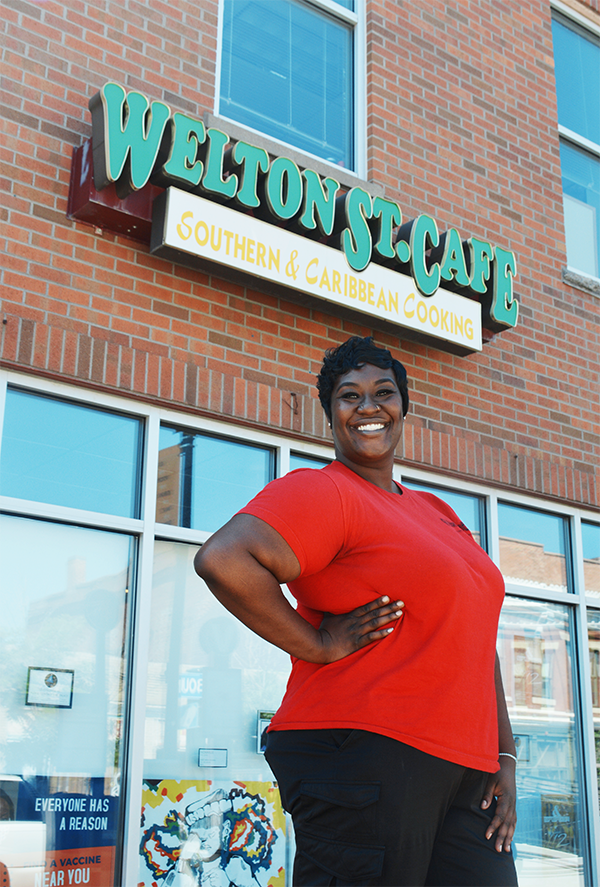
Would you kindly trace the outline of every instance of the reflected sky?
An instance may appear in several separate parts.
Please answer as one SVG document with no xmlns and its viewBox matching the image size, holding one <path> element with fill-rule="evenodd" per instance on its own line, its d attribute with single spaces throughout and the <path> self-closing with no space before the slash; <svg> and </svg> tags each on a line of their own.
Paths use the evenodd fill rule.
<svg viewBox="0 0 600 887">
<path fill-rule="evenodd" d="M 137 419 L 21 391 L 9 389 L 7 394 L 0 463 L 0 493 L 7 496 L 134 518 L 137 508 L 138 453 L 141 424 Z"/>
</svg>

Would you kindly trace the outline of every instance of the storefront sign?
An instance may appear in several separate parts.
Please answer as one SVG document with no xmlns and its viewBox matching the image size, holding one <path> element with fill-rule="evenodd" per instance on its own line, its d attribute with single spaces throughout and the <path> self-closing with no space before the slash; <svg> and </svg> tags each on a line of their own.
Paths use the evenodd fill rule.
<svg viewBox="0 0 600 887">
<path fill-rule="evenodd" d="M 170 249 L 201 257 L 316 296 L 346 307 L 350 307 L 425 334 L 457 344 L 470 351 L 481 350 L 481 304 L 441 289 L 427 299 L 414 287 L 411 278 L 396 273 L 380 265 L 372 264 L 363 272 L 354 272 L 349 269 L 342 253 L 318 242 L 299 237 L 289 232 L 175 188 L 170 188 L 156 200 L 151 247 L 152 253 L 168 255 Z"/>
<path fill-rule="evenodd" d="M 513 252 L 474 237 L 464 240 L 454 227 L 440 234 L 435 219 L 425 214 L 405 222 L 398 203 L 370 194 L 358 186 L 345 191 L 333 177 L 322 178 L 311 169 L 300 170 L 293 161 L 285 157 L 270 158 L 265 150 L 241 140 L 232 145 L 226 133 L 214 128 L 206 129 L 202 121 L 171 111 L 164 102 L 151 102 L 139 92 L 126 93 L 122 86 L 109 82 L 89 101 L 92 114 L 94 178 L 97 191 L 114 182 L 120 198 L 151 184 L 188 193 L 190 218 L 195 220 L 188 237 L 180 216 L 174 223 L 168 198 L 158 213 L 157 229 L 170 221 L 183 232 L 176 243 L 168 241 L 171 230 L 167 223 L 166 240 L 153 233 L 156 252 L 165 245 L 246 271 L 318 297 L 344 304 L 470 351 L 481 349 L 479 310 L 483 315 L 483 327 L 496 332 L 516 326 L 519 307 L 512 290 L 517 265 Z M 285 249 L 289 262 L 294 251 L 301 264 L 289 264 L 289 273 L 268 265 L 268 251 L 263 265 L 257 253 L 248 261 L 247 252 L 225 237 L 227 231 L 235 239 L 235 227 L 246 240 L 280 251 L 280 261 Z M 198 223 L 203 222 L 209 232 L 221 229 L 222 247 L 211 250 L 210 232 L 205 244 Z M 209 205 L 199 211 L 198 198 Z M 268 238 L 261 226 L 265 224 L 271 232 Z M 470 334 L 463 331 L 467 320 Z"/>
</svg>

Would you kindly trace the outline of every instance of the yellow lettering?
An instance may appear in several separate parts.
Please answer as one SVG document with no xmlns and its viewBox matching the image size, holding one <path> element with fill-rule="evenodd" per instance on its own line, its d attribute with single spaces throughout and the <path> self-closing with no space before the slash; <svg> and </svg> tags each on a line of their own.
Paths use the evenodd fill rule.
<svg viewBox="0 0 600 887">
<path fill-rule="evenodd" d="M 423 301 L 419 301 L 417 304 L 417 317 L 421 323 L 425 323 L 427 319 L 427 307 Z M 422 313 L 421 311 L 422 308 Z"/>
<path fill-rule="evenodd" d="M 415 312 L 414 308 L 410 311 L 407 310 L 407 306 L 410 301 L 414 302 L 415 297 L 414 293 L 408 296 L 405 300 L 403 309 L 404 311 L 404 315 L 409 319 L 413 317 Z"/>
<path fill-rule="evenodd" d="M 473 325 L 471 319 L 467 318 L 465 321 L 465 334 L 468 339 L 471 340 L 473 339 L 474 335 Z"/>
<path fill-rule="evenodd" d="M 367 298 L 367 287 L 365 279 L 360 278 L 358 282 L 358 297 L 360 302 L 365 302 Z"/>
<path fill-rule="evenodd" d="M 437 327 L 439 323 L 439 311 L 435 305 L 431 305 L 429 311 L 429 318 L 430 322 L 433 327 Z M 434 318 L 435 315 L 435 320 Z"/>
<path fill-rule="evenodd" d="M 184 212 L 181 218 L 181 222 L 177 226 L 177 232 L 179 236 L 183 241 L 189 239 L 192 233 L 192 229 L 190 225 L 187 224 L 186 220 L 193 218 L 193 212 Z M 183 225 L 186 230 L 185 234 L 182 227 Z"/>
<path fill-rule="evenodd" d="M 226 255 L 230 256 L 229 255 L 230 251 L 230 243 L 231 239 L 234 235 L 233 236 L 233 232 L 228 231 L 224 231 L 224 235 L 226 239 Z"/>
<path fill-rule="evenodd" d="M 330 285 L 326 267 L 325 267 L 319 283 L 320 288 L 326 287 L 331 293 L 331 287 Z"/>
<path fill-rule="evenodd" d="M 262 267 L 266 267 L 265 257 L 266 253 L 266 248 L 264 244 L 258 241 L 257 245 L 257 249 L 256 264 L 258 265 L 262 265 Z"/>
<path fill-rule="evenodd" d="M 269 246 L 269 261 L 268 259 L 269 267 L 269 271 L 274 266 L 279 273 L 280 269 L 280 249 L 278 248 L 276 254 Z"/>
<path fill-rule="evenodd" d="M 357 298 L 357 279 L 353 275 L 349 275 L 349 294 L 350 298 Z"/>
<path fill-rule="evenodd" d="M 398 293 L 396 292 L 392 294 L 392 292 L 388 290 L 389 308 L 390 312 L 392 310 L 392 306 L 395 310 L 398 314 Z"/>
<path fill-rule="evenodd" d="M 244 260 L 245 258 L 246 242 L 246 237 L 242 235 L 241 240 L 236 233 L 234 244 L 234 260 L 238 255 L 238 253 L 241 253 L 241 259 Z"/>
<path fill-rule="evenodd" d="M 385 289 L 381 288 L 377 303 L 377 307 L 383 307 L 385 311 L 387 308 L 387 304 L 385 298 L 384 290 Z"/>
<path fill-rule="evenodd" d="M 308 263 L 305 274 L 308 283 L 313 285 L 317 283 L 318 275 L 316 272 L 314 276 L 309 276 L 309 270 L 314 264 L 316 270 L 318 266 L 318 258 L 314 258 Z"/>
<path fill-rule="evenodd" d="M 205 222 L 201 221 L 195 225 L 194 235 L 197 242 L 200 246 L 204 246 L 208 243 L 209 237 L 209 231 L 208 227 Z M 202 241 L 199 235 L 199 231 L 202 227 L 204 234 Z"/>
<path fill-rule="evenodd" d="M 249 238 L 248 239 L 247 244 L 246 257 L 246 261 L 250 263 L 254 263 L 254 255 L 255 241 Z"/>
<path fill-rule="evenodd" d="M 341 295 L 341 291 L 340 287 L 341 277 L 340 273 L 337 270 L 333 270 L 332 275 L 332 291 L 336 292 Z"/>
<path fill-rule="evenodd" d="M 215 242 L 215 227 L 213 224 L 211 227 L 211 248 L 215 251 L 219 251 L 221 246 L 222 234 L 222 229 L 218 227 L 218 240 L 219 241 Z"/>
<path fill-rule="evenodd" d="M 461 315 L 460 317 L 455 315 L 454 320 L 454 331 L 456 335 L 460 332 L 461 335 L 463 335 L 463 318 Z"/>
<path fill-rule="evenodd" d="M 368 284 L 368 303 L 374 306 L 375 305 L 374 296 L 374 284 L 370 282 Z"/>
<path fill-rule="evenodd" d="M 448 311 L 446 310 L 441 309 L 441 330 L 449 331 L 448 324 L 447 326 L 448 315 Z"/>
</svg>

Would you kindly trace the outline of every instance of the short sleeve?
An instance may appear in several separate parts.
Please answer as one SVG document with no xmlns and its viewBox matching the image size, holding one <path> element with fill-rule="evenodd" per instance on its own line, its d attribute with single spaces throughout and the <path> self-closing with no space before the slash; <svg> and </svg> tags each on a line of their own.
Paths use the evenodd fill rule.
<svg viewBox="0 0 600 887">
<path fill-rule="evenodd" d="M 310 575 L 321 570 L 330 563 L 344 546 L 345 534 L 345 522 L 341 498 L 336 483 L 321 469 L 308 469 L 302 468 L 291 472 L 284 477 L 271 482 L 238 513 L 254 515 L 264 521 L 279 533 L 291 547 L 299 562 L 301 569 L 301 576 Z"/>
</svg>

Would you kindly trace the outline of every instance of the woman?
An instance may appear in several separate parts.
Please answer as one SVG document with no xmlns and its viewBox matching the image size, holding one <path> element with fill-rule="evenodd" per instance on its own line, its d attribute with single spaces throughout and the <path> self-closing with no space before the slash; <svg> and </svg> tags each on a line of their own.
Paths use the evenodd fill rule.
<svg viewBox="0 0 600 887">
<path fill-rule="evenodd" d="M 297 847 L 293 883 L 299 887 L 340 884 L 508 887 L 517 883 L 510 846 L 515 825 L 515 752 L 495 649 L 498 619 L 504 592 L 502 576 L 451 509 L 434 495 L 409 490 L 392 481 L 394 454 L 409 405 L 405 368 L 370 339 L 352 338 L 327 354 L 316 385 L 334 438 L 336 461 L 322 470 L 301 469 L 271 483 L 203 546 L 196 558 L 196 570 L 221 602 L 256 633 L 292 654 L 293 668 L 282 705 L 270 725 L 266 755 L 278 781 L 284 806 L 293 816 Z M 281 592 L 280 584 L 286 582 L 299 603 L 295 611 Z"/>
</svg>

